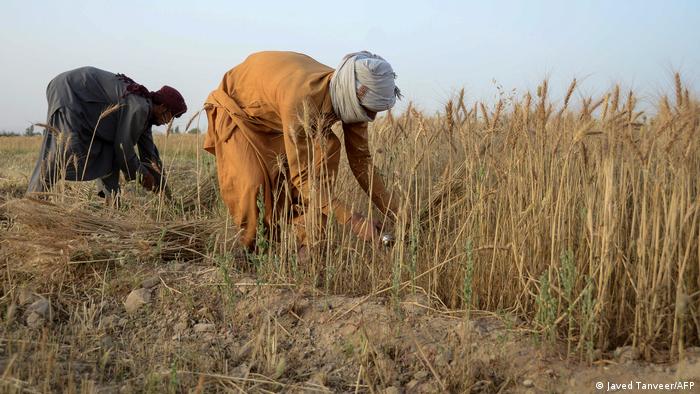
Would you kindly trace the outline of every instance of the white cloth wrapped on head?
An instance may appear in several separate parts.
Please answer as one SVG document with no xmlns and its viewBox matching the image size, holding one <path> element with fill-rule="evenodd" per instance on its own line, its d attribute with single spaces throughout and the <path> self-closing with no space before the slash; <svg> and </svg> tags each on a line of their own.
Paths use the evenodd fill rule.
<svg viewBox="0 0 700 394">
<path fill-rule="evenodd" d="M 397 98 L 401 99 L 401 93 L 394 81 L 396 76 L 390 64 L 381 57 L 366 51 L 362 51 L 346 55 L 332 77 L 330 84 L 330 93 L 334 111 L 344 123 L 353 123 L 368 122 L 372 120 L 364 108 L 376 112 L 384 111 L 393 108 Z"/>
</svg>

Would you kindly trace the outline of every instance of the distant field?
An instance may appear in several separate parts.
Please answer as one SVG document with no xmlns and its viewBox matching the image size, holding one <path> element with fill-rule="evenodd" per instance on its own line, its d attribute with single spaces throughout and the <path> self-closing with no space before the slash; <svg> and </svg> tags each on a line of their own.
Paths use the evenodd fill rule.
<svg viewBox="0 0 700 394">
<path fill-rule="evenodd" d="M 29 137 L 19 136 L 11 136 L 7 137 L 0 137 L 0 185 L 27 183 L 27 177 L 31 174 L 37 159 L 41 145 L 42 137 L 38 136 Z M 163 134 L 155 134 L 155 140 L 163 156 L 169 158 L 171 162 L 176 162 L 180 163 L 189 161 L 194 162 L 197 157 L 197 151 L 204 156 L 204 151 L 200 149 L 202 144 L 202 138 L 195 135 L 171 135 L 167 137 Z M 207 159 L 202 157 L 203 162 Z"/>
<path fill-rule="evenodd" d="M 0 188 L 4 189 L 15 185 L 26 184 L 28 175 L 30 175 L 38 155 L 38 152 L 41 145 L 41 137 L 21 137 L 0 137 Z"/>
<path fill-rule="evenodd" d="M 0 302 L 4 333 L 0 339 L 0 382 L 8 391 L 260 391 L 378 392 L 391 387 L 426 392 L 591 391 L 596 380 L 638 376 L 661 382 L 700 378 L 697 361 L 700 356 L 700 104 L 678 79 L 675 93 L 662 98 L 652 114 L 639 111 L 635 94 L 615 88 L 600 97 L 578 97 L 575 80 L 561 102 L 551 103 L 546 81 L 533 94 L 504 98 L 492 107 L 457 95 L 432 117 L 409 107 L 405 114 L 381 117 L 370 129 L 375 162 L 403 207 L 398 223 L 386 223 L 399 241 L 390 249 L 362 243 L 335 222 L 323 230 L 311 230 L 311 261 L 299 263 L 291 224 L 282 224 L 280 240 L 268 240 L 256 255 L 246 257 L 236 243 L 236 233 L 217 194 L 214 157 L 201 150 L 202 135 L 156 136 L 176 199 L 168 203 L 129 184 L 120 209 L 103 207 L 88 185 L 63 185 L 51 204 L 19 200 L 40 146 L 41 137 L 0 137 L 0 215 L 6 224 L 0 234 L 0 264 L 3 274 Z M 334 194 L 366 213 L 369 205 L 343 160 Z M 142 302 L 131 312 L 124 308 L 138 296 Z M 41 312 L 42 300 L 49 300 L 50 308 Z M 571 367 L 550 361 L 565 358 Z"/>
</svg>

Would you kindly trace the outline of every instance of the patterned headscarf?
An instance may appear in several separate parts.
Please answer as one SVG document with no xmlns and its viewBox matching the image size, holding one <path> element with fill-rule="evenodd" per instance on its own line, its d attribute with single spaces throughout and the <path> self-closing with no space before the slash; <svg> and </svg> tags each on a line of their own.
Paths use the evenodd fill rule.
<svg viewBox="0 0 700 394">
<path fill-rule="evenodd" d="M 396 76 L 390 64 L 381 57 L 365 51 L 346 55 L 332 77 L 330 84 L 330 93 L 334 110 L 344 123 L 351 123 L 368 122 L 372 120 L 368 115 L 365 108 L 375 112 L 385 111 L 393 107 L 397 99 L 402 97 L 399 89 L 395 84 L 394 80 Z"/>
</svg>

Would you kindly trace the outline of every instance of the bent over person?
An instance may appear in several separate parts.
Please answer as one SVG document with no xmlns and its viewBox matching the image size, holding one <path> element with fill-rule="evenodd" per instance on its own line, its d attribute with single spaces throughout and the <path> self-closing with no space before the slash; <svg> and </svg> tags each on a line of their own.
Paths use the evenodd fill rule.
<svg viewBox="0 0 700 394">
<path fill-rule="evenodd" d="M 380 57 L 365 51 L 346 55 L 336 71 L 305 55 L 297 53 L 269 51 L 252 54 L 244 62 L 227 72 L 218 88 L 210 94 L 205 104 L 208 120 L 208 131 L 203 145 L 206 150 L 215 155 L 221 195 L 235 221 L 242 229 L 242 242 L 250 249 L 254 248 L 259 212 L 257 201 L 260 196 L 264 204 L 264 224 L 269 227 L 287 211 L 294 222 L 298 240 L 303 247 L 308 240 L 303 218 L 315 209 L 309 205 L 313 199 L 324 220 L 332 214 L 341 223 L 350 225 L 353 232 L 364 240 L 373 240 L 378 234 L 377 224 L 372 223 L 329 194 L 338 169 L 341 143 L 331 130 L 331 126 L 338 121 L 342 122 L 343 136 L 350 169 L 361 187 L 384 214 L 396 215 L 398 202 L 386 189 L 373 164 L 368 143 L 368 122 L 374 120 L 376 113 L 391 109 L 401 94 L 394 81 L 396 76 L 390 64 Z M 311 186 L 314 181 L 319 182 L 319 187 Z"/>
<path fill-rule="evenodd" d="M 97 180 L 99 196 L 115 195 L 119 193 L 119 173 L 123 173 L 127 180 L 138 179 L 147 190 L 158 191 L 161 185 L 162 165 L 159 153 L 153 141 L 151 126 L 165 124 L 182 115 L 187 109 L 184 99 L 176 89 L 166 86 L 155 92 L 150 92 L 144 87 L 123 74 L 117 74 L 91 67 L 84 67 L 58 74 L 47 86 L 48 109 L 47 122 L 39 158 L 29 182 L 27 193 L 46 192 L 59 179 L 74 181 Z M 139 155 L 134 151 L 137 144 Z"/>
</svg>

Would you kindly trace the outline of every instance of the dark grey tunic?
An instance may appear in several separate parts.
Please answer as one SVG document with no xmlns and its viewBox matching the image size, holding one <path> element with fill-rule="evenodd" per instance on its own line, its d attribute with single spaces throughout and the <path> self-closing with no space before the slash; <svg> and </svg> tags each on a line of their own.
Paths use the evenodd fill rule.
<svg viewBox="0 0 700 394">
<path fill-rule="evenodd" d="M 76 181 L 107 180 L 107 191 L 117 191 L 119 171 L 123 173 L 127 180 L 135 179 L 138 171 L 143 170 L 141 162 L 155 162 L 161 167 L 159 153 L 153 141 L 149 115 L 151 107 L 150 100 L 134 94 L 124 95 L 127 84 L 117 78 L 115 74 L 92 67 L 83 67 L 60 74 L 49 83 L 47 89 L 48 112 L 47 122 L 57 133 L 45 130 L 41 153 L 29 183 L 28 192 L 43 192 L 59 178 Z M 101 117 L 104 111 L 115 104 L 119 109 Z M 138 143 L 140 159 L 134 148 Z"/>
</svg>

